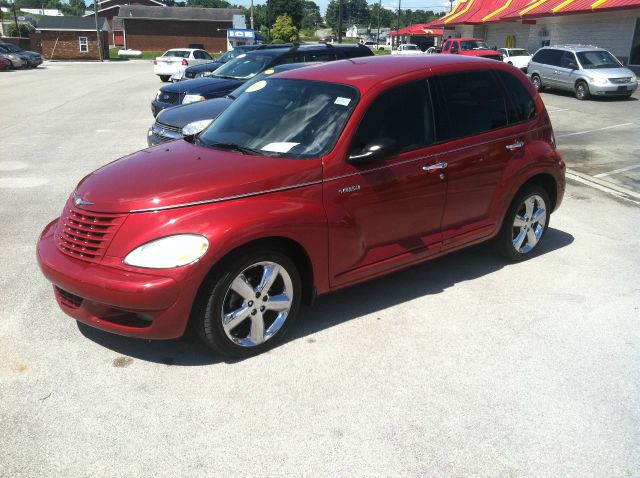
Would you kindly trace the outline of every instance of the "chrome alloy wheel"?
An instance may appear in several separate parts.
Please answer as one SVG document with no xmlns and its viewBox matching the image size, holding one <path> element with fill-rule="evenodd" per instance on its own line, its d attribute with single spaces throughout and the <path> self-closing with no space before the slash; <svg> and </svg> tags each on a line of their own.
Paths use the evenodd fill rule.
<svg viewBox="0 0 640 478">
<path fill-rule="evenodd" d="M 533 250 L 540 240 L 544 232 L 547 219 L 547 214 L 546 205 L 543 199 L 538 195 L 531 195 L 526 198 L 518 209 L 515 216 L 512 229 L 512 242 L 516 251 L 522 254 L 525 254 Z"/>
<path fill-rule="evenodd" d="M 274 262 L 265 261 L 256 263 L 245 268 L 231 283 L 225 295 L 222 305 L 221 315 L 224 332 L 231 341 L 243 347 L 254 347 L 263 343 L 271 338 L 281 329 L 288 317 L 293 303 L 293 289 L 292 280 L 285 268 Z"/>
</svg>

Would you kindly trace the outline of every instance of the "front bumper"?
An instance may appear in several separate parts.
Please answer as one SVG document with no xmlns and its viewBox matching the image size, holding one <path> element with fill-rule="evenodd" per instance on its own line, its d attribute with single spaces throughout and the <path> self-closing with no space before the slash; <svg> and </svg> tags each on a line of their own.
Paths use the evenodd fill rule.
<svg viewBox="0 0 640 478">
<path fill-rule="evenodd" d="M 596 85 L 589 83 L 589 90 L 592 95 L 603 96 L 608 96 L 627 95 L 631 94 L 637 90 L 638 84 L 637 82 L 630 82 L 632 83 L 620 84 Z"/>
<path fill-rule="evenodd" d="M 181 103 L 182 98 L 179 98 L 177 103 L 166 103 L 159 101 L 156 99 L 151 102 L 151 110 L 154 117 L 155 117 L 163 110 L 171 107 L 180 105 Z"/>
<path fill-rule="evenodd" d="M 76 320 L 105 331 L 127 336 L 152 339 L 170 339 L 182 336 L 187 324 L 194 296 L 182 290 L 178 282 L 172 277 L 122 270 L 99 264 L 90 264 L 63 254 L 56 245 L 55 234 L 58 219 L 46 226 L 39 240 L 37 248 L 37 257 L 40 268 L 47 279 L 53 283 L 55 296 L 61 309 L 67 314 Z"/>
</svg>

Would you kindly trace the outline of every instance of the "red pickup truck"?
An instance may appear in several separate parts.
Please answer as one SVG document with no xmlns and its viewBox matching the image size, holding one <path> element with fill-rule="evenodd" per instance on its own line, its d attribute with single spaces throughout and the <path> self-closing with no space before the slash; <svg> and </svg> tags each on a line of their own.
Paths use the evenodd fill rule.
<svg viewBox="0 0 640 478">
<path fill-rule="evenodd" d="M 456 54 L 468 56 L 474 56 L 488 58 L 503 61 L 503 55 L 499 52 L 490 48 L 483 39 L 473 38 L 448 38 L 444 44 L 441 53 L 446 54 Z"/>
</svg>

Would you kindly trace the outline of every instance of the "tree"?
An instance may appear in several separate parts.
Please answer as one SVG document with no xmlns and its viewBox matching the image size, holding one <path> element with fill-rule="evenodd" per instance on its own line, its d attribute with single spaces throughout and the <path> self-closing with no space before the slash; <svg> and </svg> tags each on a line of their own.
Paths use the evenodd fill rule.
<svg viewBox="0 0 640 478">
<path fill-rule="evenodd" d="M 322 18 L 321 18 L 319 6 L 314 2 L 309 0 L 305 0 L 303 4 L 303 14 L 301 23 L 300 27 L 306 29 L 313 29 L 317 24 L 321 23 Z"/>
<path fill-rule="evenodd" d="M 189 7 L 212 8 L 230 8 L 230 3 L 224 0 L 187 0 L 186 6 Z"/>
<path fill-rule="evenodd" d="M 62 3 L 62 11 L 65 15 L 76 16 L 81 16 L 85 13 L 86 7 L 84 0 L 69 0 L 69 3 Z"/>
<path fill-rule="evenodd" d="M 337 33 L 338 26 L 339 6 L 339 0 L 331 0 L 328 5 L 326 15 L 326 22 L 329 27 Z M 342 0 L 342 26 L 343 30 L 345 29 L 347 12 L 346 5 L 346 0 Z"/>
<path fill-rule="evenodd" d="M 35 32 L 35 28 L 31 25 L 26 23 L 19 23 L 17 30 L 15 23 L 11 23 L 7 28 L 7 32 L 10 37 L 16 37 L 29 38 L 31 33 Z"/>
<path fill-rule="evenodd" d="M 296 29 L 300 27 L 303 15 L 303 10 L 304 0 L 267 0 L 266 4 L 267 6 L 267 25 L 273 25 L 277 18 L 283 15 L 286 15 L 290 17 Z"/>
<path fill-rule="evenodd" d="M 292 18 L 285 14 L 277 17 L 272 29 L 272 37 L 275 39 L 279 39 L 284 41 L 289 42 L 297 40 L 298 36 L 298 30 L 294 24 Z"/>
</svg>

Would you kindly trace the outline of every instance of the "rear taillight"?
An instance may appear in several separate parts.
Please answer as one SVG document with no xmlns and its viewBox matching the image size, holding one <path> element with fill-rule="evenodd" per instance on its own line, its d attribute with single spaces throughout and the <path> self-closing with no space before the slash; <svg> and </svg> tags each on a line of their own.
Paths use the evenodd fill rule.
<svg viewBox="0 0 640 478">
<path fill-rule="evenodd" d="M 182 62 L 182 66 L 188 66 L 189 64 L 187 59 L 183 59 Z"/>
</svg>

